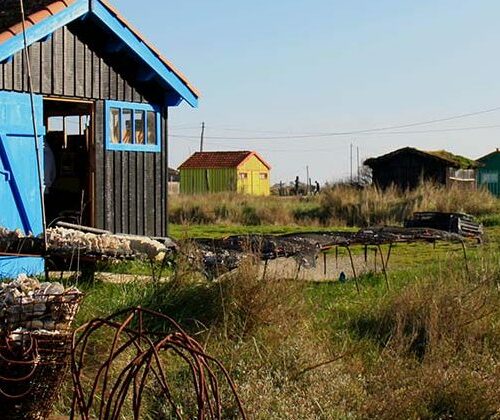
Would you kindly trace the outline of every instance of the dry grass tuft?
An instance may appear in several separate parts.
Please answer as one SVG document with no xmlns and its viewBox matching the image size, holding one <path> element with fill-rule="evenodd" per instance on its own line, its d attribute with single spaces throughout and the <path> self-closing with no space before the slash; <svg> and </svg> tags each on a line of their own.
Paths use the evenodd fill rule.
<svg viewBox="0 0 500 420">
<path fill-rule="evenodd" d="M 259 274 L 259 262 L 257 258 L 249 257 L 243 261 L 238 270 L 230 274 L 220 282 L 220 289 L 221 309 L 224 319 L 224 327 L 229 335 L 235 335 L 242 338 L 255 333 L 262 327 L 272 326 L 279 331 L 286 331 L 295 327 L 295 323 L 304 315 L 305 306 L 302 298 L 304 285 L 300 282 L 295 282 L 269 275 L 264 278 Z"/>
</svg>

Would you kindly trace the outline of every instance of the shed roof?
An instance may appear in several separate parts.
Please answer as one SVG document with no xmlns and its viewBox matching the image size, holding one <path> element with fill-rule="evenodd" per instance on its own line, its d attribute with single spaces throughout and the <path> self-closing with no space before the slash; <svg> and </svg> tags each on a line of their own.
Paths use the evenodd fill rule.
<svg viewBox="0 0 500 420">
<path fill-rule="evenodd" d="M 367 159 L 364 163 L 371 167 L 381 165 L 403 153 L 412 153 L 437 160 L 449 166 L 457 168 L 468 169 L 476 168 L 481 165 L 477 162 L 471 159 L 458 155 L 456 155 L 444 150 L 432 151 L 424 151 L 410 147 L 406 147 L 375 158 Z"/>
<path fill-rule="evenodd" d="M 76 20 L 91 17 L 98 20 L 115 36 L 115 40 L 127 44 L 134 54 L 136 59 L 141 59 L 143 63 L 150 67 L 150 71 L 155 74 L 192 106 L 197 106 L 199 93 L 183 74 L 153 46 L 145 40 L 143 36 L 126 21 L 117 10 L 113 8 L 107 0 L 24 0 L 26 21 L 25 22 L 28 45 L 41 40 L 56 30 Z M 19 0 L 2 0 L 2 8 L 0 12 L 0 62 L 4 61 L 23 48 L 22 26 Z"/>
<path fill-rule="evenodd" d="M 477 159 L 477 161 L 482 163 L 484 161 L 496 155 L 498 155 L 500 154 L 500 150 L 499 148 L 495 148 L 497 149 Z"/>
<path fill-rule="evenodd" d="M 256 151 L 214 151 L 212 152 L 196 152 L 192 155 L 183 163 L 179 167 L 179 169 L 205 169 L 228 168 L 236 168 L 253 156 L 260 160 L 269 170 L 271 167 Z"/>
</svg>

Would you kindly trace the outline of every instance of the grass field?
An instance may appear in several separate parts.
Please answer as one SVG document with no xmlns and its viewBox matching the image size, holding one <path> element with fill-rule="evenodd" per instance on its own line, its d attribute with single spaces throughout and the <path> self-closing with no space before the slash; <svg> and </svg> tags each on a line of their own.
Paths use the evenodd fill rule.
<svg viewBox="0 0 500 420">
<path fill-rule="evenodd" d="M 340 283 L 336 281 L 300 282 L 274 277 L 262 281 L 253 265 L 245 264 L 234 274 L 219 282 L 208 282 L 180 268 L 182 275 L 162 284 L 145 281 L 126 284 L 96 283 L 78 285 L 86 291 L 86 298 L 76 321 L 80 324 L 96 316 L 102 316 L 129 306 L 142 305 L 172 316 L 204 345 L 207 351 L 222 361 L 235 381 L 249 417 L 253 419 L 420 418 L 436 419 L 453 418 L 498 418 L 500 414 L 498 391 L 500 384 L 500 267 L 499 262 L 500 228 L 487 228 L 488 241 L 484 246 L 468 245 L 468 272 L 465 267 L 461 246 L 442 243 L 434 247 L 428 244 L 397 245 L 393 250 L 389 268 L 389 291 L 381 273 L 368 273 L 360 278 L 361 289 L 359 295 L 353 282 Z M 269 233 L 287 233 L 296 228 L 273 226 L 250 227 L 232 226 L 176 226 L 172 231 L 176 237 L 193 236 L 217 237 L 250 232 Z M 187 371 L 172 361 L 169 378 L 177 391 L 180 405 L 190 417 L 190 391 Z M 174 418 L 168 408 L 157 401 L 146 400 L 144 419 Z M 227 404 L 224 418 L 236 418 L 226 389 L 222 398 Z M 68 405 L 68 394 L 63 394 L 58 410 L 64 414 Z"/>
</svg>

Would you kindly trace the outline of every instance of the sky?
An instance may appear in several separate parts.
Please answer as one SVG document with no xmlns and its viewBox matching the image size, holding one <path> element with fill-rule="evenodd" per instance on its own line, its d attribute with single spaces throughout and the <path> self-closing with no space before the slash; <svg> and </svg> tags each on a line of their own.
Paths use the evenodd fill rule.
<svg viewBox="0 0 500 420">
<path fill-rule="evenodd" d="M 206 124 L 204 150 L 257 150 L 272 166 L 272 182 L 291 182 L 297 175 L 304 181 L 308 166 L 311 179 L 323 182 L 344 179 L 350 176 L 350 150 L 353 143 L 353 172 L 356 172 L 357 149 L 361 160 L 407 146 L 428 150 L 444 149 L 476 159 L 500 146 L 500 109 L 445 121 L 402 128 L 359 133 L 359 131 L 424 122 L 500 108 L 500 56 L 498 52 L 500 4 L 498 0 L 223 0 L 113 0 L 124 16 L 173 63 L 201 92 L 199 107 L 193 110 L 186 103 L 170 111 L 170 128 L 169 165 L 176 167 L 198 149 L 202 121 Z"/>
</svg>

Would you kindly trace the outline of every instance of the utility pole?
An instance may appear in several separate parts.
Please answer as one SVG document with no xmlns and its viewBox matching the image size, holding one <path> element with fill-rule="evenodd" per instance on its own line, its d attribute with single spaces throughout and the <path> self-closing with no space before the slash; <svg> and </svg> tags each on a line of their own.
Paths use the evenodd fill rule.
<svg viewBox="0 0 500 420">
<path fill-rule="evenodd" d="M 204 139 L 205 123 L 206 122 L 202 122 L 201 136 L 200 139 L 200 152 L 203 152 Z"/>
<path fill-rule="evenodd" d="M 359 147 L 357 147 L 357 179 L 358 185 L 360 182 L 360 158 Z"/>
<path fill-rule="evenodd" d="M 351 142 L 350 147 L 350 181 L 352 184 L 353 178 L 353 145 Z"/>
</svg>

